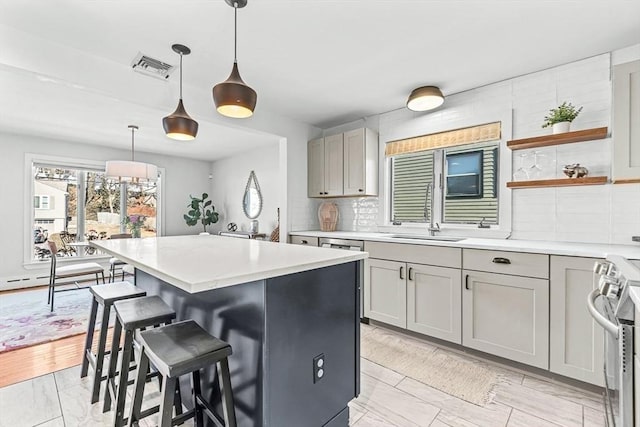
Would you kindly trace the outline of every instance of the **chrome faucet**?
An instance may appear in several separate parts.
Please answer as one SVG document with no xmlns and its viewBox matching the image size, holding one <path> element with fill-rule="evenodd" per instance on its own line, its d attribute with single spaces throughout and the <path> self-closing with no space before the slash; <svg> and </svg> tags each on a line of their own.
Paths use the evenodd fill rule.
<svg viewBox="0 0 640 427">
<path fill-rule="evenodd" d="M 428 231 L 430 236 L 434 236 L 436 232 L 440 232 L 440 228 L 439 224 L 434 221 L 434 214 L 433 191 L 433 182 L 427 184 L 426 192 L 425 196 L 424 215 L 425 222 L 427 222 L 427 218 L 428 216 L 429 224 Z M 429 210 L 429 206 L 430 208 L 430 213 Z"/>
</svg>

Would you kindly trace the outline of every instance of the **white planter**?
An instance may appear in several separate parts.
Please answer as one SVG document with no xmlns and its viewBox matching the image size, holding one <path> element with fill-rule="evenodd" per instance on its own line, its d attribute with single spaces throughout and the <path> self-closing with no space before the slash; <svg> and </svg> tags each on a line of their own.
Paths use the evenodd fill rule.
<svg viewBox="0 0 640 427">
<path fill-rule="evenodd" d="M 570 122 L 560 122 L 552 125 L 552 128 L 553 134 L 557 134 L 569 132 L 570 130 Z"/>
</svg>

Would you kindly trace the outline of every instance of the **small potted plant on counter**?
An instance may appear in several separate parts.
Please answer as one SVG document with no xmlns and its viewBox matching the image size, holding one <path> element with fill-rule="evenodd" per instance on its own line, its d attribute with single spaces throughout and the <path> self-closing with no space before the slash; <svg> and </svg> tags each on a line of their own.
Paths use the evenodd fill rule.
<svg viewBox="0 0 640 427">
<path fill-rule="evenodd" d="M 583 107 L 577 108 L 570 103 L 565 101 L 557 108 L 551 109 L 548 115 L 544 117 L 544 122 L 542 128 L 552 126 L 553 134 L 557 134 L 567 132 L 570 130 L 570 124 L 579 114 L 582 111 Z"/>
<path fill-rule="evenodd" d="M 199 234 L 202 235 L 208 235 L 207 226 L 217 222 L 219 215 L 215 210 L 211 200 L 208 200 L 208 193 L 203 193 L 201 198 L 194 197 L 190 195 L 191 201 L 189 205 L 188 204 L 189 209 L 188 213 L 183 216 L 188 226 L 195 226 L 199 221 L 202 225 L 204 231 Z"/>
</svg>

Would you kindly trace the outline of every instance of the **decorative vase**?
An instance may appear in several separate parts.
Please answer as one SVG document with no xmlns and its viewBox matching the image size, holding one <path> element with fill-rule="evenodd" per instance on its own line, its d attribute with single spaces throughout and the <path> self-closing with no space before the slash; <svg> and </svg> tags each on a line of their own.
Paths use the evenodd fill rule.
<svg viewBox="0 0 640 427">
<path fill-rule="evenodd" d="M 139 228 L 133 228 L 131 231 L 132 238 L 140 238 L 141 236 L 141 229 Z"/>
<path fill-rule="evenodd" d="M 557 134 L 569 132 L 570 130 L 570 122 L 566 121 L 564 122 L 554 123 L 552 126 L 552 130 L 553 134 Z"/>
</svg>

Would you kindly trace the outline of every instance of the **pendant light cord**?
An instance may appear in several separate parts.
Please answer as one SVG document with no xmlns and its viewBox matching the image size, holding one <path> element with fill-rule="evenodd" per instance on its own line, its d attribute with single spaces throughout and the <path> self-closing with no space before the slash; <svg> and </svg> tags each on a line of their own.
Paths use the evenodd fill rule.
<svg viewBox="0 0 640 427">
<path fill-rule="evenodd" d="M 180 100 L 184 99 L 183 98 L 182 93 L 182 82 L 183 78 L 182 73 L 182 65 L 183 55 L 184 54 L 180 53 Z"/>
<path fill-rule="evenodd" d="M 135 128 L 132 127 L 131 129 L 132 135 L 132 162 L 135 161 L 134 156 L 134 136 Z"/>
<path fill-rule="evenodd" d="M 237 13 L 238 3 L 234 1 L 234 63 L 237 63 Z"/>
</svg>

